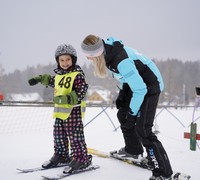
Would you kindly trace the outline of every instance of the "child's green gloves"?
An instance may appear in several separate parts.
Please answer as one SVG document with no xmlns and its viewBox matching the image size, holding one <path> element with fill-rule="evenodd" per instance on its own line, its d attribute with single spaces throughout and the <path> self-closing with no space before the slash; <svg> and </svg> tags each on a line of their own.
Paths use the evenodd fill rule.
<svg viewBox="0 0 200 180">
<path fill-rule="evenodd" d="M 43 74 L 45 75 L 40 75 L 36 77 L 32 78 L 28 81 L 30 83 L 28 84 L 32 86 L 38 84 L 39 82 L 44 85 L 47 86 L 49 85 L 49 83 L 51 76 L 48 74 Z"/>
<path fill-rule="evenodd" d="M 75 91 L 73 91 L 67 95 L 62 96 L 58 96 L 54 97 L 54 100 L 53 100 L 55 104 L 68 104 L 73 105 L 78 104 L 78 97 Z"/>
</svg>

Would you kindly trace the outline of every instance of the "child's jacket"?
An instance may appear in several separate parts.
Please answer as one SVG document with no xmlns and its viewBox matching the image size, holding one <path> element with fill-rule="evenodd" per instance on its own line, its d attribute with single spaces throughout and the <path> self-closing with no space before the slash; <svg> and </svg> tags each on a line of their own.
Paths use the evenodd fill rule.
<svg viewBox="0 0 200 180">
<path fill-rule="evenodd" d="M 84 74 L 79 65 L 72 66 L 69 70 L 64 70 L 60 68 L 55 69 L 56 76 L 51 78 L 50 82 L 50 86 L 55 88 L 54 89 L 54 96 L 63 96 L 69 94 L 73 89 L 76 93 L 79 101 L 78 104 L 73 105 L 67 104 L 55 104 L 53 116 L 53 118 L 58 118 L 63 120 L 67 120 L 71 113 L 73 108 L 76 107 L 80 106 L 81 108 L 81 114 L 83 119 L 86 107 L 86 103 L 85 99 L 88 87 L 88 84 L 86 83 Z"/>
</svg>

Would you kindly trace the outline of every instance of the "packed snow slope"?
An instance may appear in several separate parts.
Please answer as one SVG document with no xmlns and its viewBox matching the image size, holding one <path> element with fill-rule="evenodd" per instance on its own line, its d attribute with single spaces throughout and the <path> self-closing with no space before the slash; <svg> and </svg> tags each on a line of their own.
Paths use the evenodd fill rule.
<svg viewBox="0 0 200 180">
<path fill-rule="evenodd" d="M 52 133 L 54 120 L 51 117 L 53 109 L 52 108 L 30 107 L 32 108 L 22 107 L 17 108 L 11 107 L 0 107 L 0 124 L 0 140 L 1 144 L 0 153 L 0 179 L 5 180 L 36 180 L 42 179 L 40 175 L 54 175 L 62 172 L 63 168 L 54 169 L 38 172 L 23 174 L 19 174 L 16 168 L 26 168 L 39 167 L 42 163 L 50 158 L 53 154 L 53 138 Z M 199 180 L 200 150 L 198 146 L 196 151 L 191 151 L 189 148 L 189 140 L 183 138 L 183 134 L 190 131 L 190 124 L 192 120 L 193 108 L 188 109 L 157 109 L 157 116 L 155 120 L 155 127 L 158 132 L 159 130 L 158 136 L 167 152 L 174 171 L 180 171 L 191 175 L 193 180 Z M 117 109 L 113 108 L 109 108 L 105 109 L 92 107 L 87 109 L 86 115 L 84 120 L 85 128 L 85 136 L 88 147 L 107 152 L 123 147 L 124 145 L 123 139 L 116 116 Z M 100 165 L 100 169 L 93 171 L 68 177 L 68 179 L 79 180 L 86 180 L 90 179 L 101 180 L 113 180 L 111 179 L 120 180 L 124 179 L 129 180 L 147 180 L 151 175 L 151 171 L 150 171 L 115 160 L 93 156 L 93 164 Z M 200 116 L 200 112 L 196 110 L 195 115 L 196 117 Z M 196 119 L 197 124 L 200 124 L 198 119 Z"/>
</svg>

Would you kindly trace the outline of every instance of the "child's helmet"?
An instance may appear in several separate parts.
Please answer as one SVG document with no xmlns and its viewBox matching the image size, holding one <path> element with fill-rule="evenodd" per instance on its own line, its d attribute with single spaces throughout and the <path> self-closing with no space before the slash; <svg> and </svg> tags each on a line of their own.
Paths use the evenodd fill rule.
<svg viewBox="0 0 200 180">
<path fill-rule="evenodd" d="M 75 49 L 72 45 L 68 44 L 62 44 L 58 46 L 55 52 L 55 58 L 58 64 L 58 57 L 62 55 L 70 55 L 72 58 L 72 64 L 75 65 L 77 60 L 77 53 Z"/>
</svg>

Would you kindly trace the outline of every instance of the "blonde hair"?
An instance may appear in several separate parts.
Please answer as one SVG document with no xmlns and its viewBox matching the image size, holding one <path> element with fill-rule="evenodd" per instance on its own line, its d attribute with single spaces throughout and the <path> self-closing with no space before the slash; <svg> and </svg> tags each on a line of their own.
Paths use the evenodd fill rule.
<svg viewBox="0 0 200 180">
<path fill-rule="evenodd" d="M 95 71 L 95 75 L 96 75 L 101 78 L 105 78 L 107 75 L 107 70 L 104 54 L 103 52 L 100 56 L 95 57 L 91 57 L 88 59 L 91 59 L 94 66 Z M 99 37 L 98 37 L 94 35 L 88 35 L 83 41 L 84 44 L 89 45 L 93 45 L 99 41 Z"/>
</svg>

